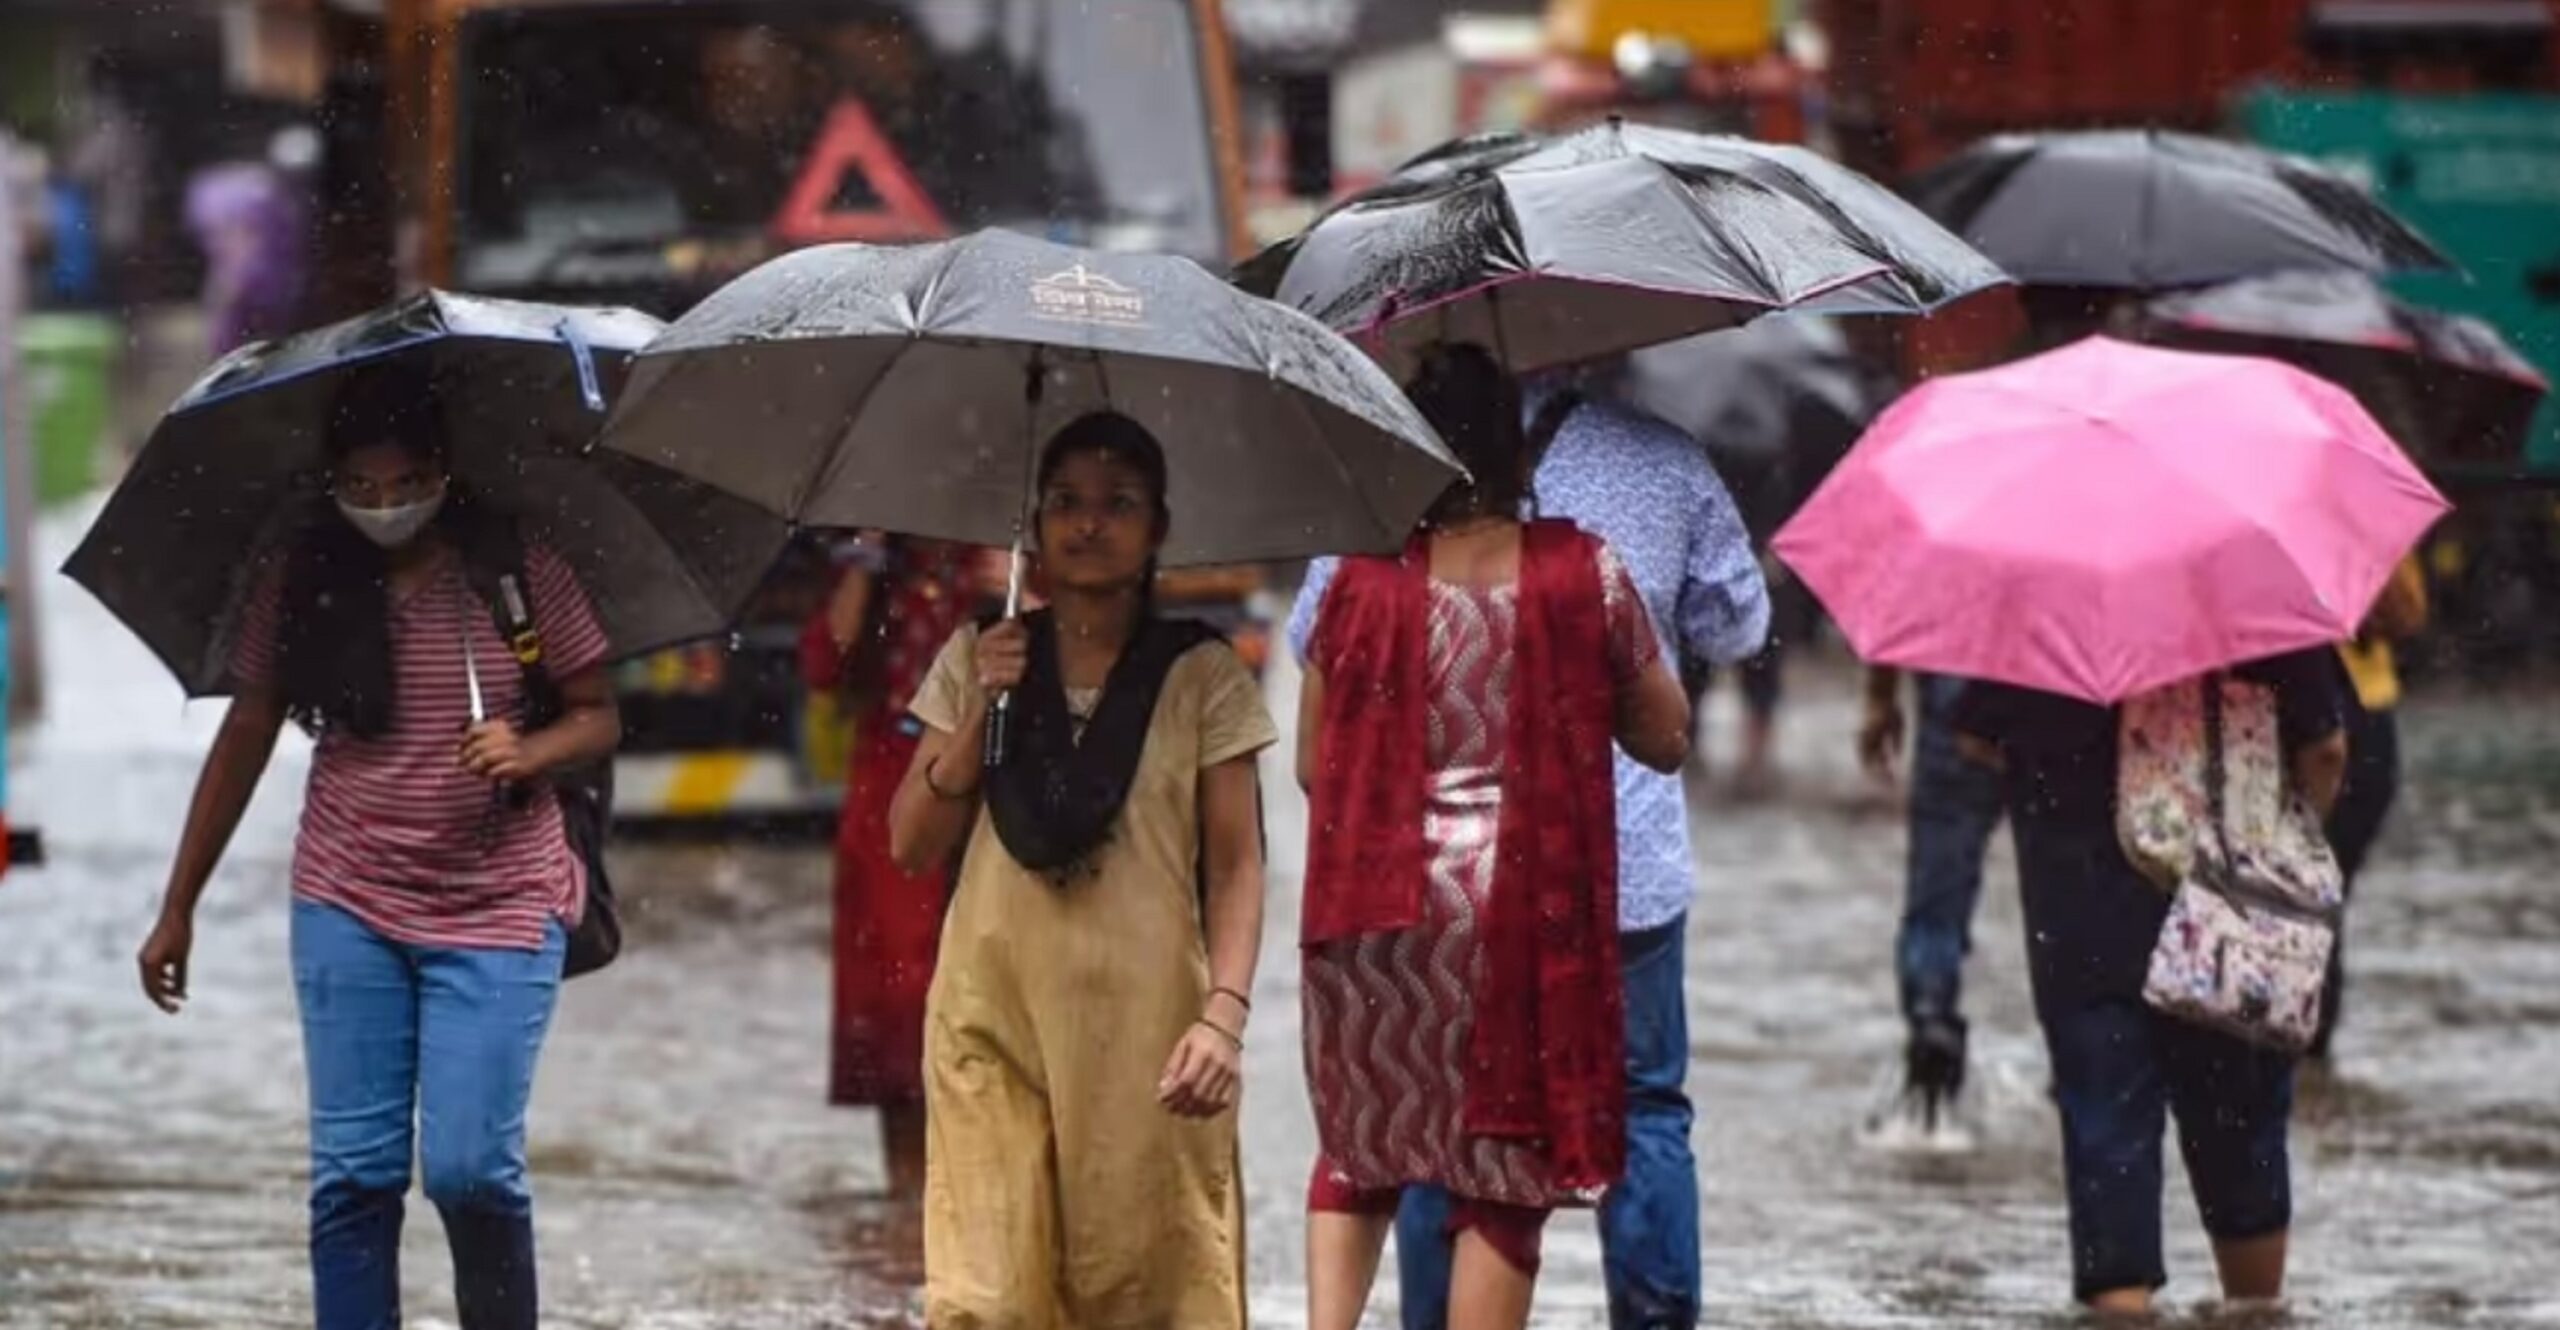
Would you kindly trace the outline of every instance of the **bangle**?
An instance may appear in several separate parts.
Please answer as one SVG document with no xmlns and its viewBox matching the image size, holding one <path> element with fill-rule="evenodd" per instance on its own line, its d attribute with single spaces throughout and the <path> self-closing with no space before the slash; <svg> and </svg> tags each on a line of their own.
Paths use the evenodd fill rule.
<svg viewBox="0 0 2560 1330">
<path fill-rule="evenodd" d="M 939 758 L 925 766 L 922 773 L 923 781 L 932 795 L 939 800 L 946 802 L 957 802 L 970 798 L 974 791 L 966 791 L 955 793 L 944 790 L 935 779 L 934 773 L 938 769 Z"/>
<path fill-rule="evenodd" d="M 1212 997 L 1221 995 L 1231 998 L 1249 1015 L 1253 1009 L 1253 1004 L 1249 996 L 1233 988 L 1222 986 L 1212 986 L 1209 991 Z"/>
<path fill-rule="evenodd" d="M 1243 1042 L 1239 1034 L 1232 1032 L 1203 1016 L 1195 1020 L 1194 1024 L 1211 1030 L 1226 1040 L 1235 1051 L 1242 1052 Z"/>
</svg>

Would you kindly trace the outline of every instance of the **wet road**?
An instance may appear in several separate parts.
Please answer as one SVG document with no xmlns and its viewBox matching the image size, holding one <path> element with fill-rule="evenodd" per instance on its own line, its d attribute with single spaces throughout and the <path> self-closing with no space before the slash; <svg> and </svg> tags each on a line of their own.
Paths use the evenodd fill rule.
<svg viewBox="0 0 2560 1330">
<path fill-rule="evenodd" d="M 303 1325 L 301 1058 L 285 959 L 284 875 L 306 754 L 287 746 L 202 911 L 190 1010 L 167 1020 L 136 993 L 130 957 L 148 922 L 215 709 L 179 707 L 174 686 L 80 591 L 50 585 L 53 716 L 15 752 L 14 812 L 45 827 L 55 863 L 0 883 L 0 1327 L 247 1327 Z M 2026 992 L 2006 845 L 1996 854 L 1971 975 L 1985 1146 L 1964 1158 L 1912 1159 L 1862 1150 L 1855 1129 L 1885 1088 L 1899 1044 L 1887 961 L 1898 890 L 1901 835 L 1848 767 L 1849 682 L 1840 671 L 1807 672 L 1788 720 L 1789 794 L 1768 804 L 1698 800 L 1702 897 L 1692 919 L 1690 992 L 1711 1324 L 1742 1326 L 2069 1325 L 2057 1154 Z M 878 1198 L 877 1142 L 867 1116 L 822 1108 L 826 865 L 813 850 L 751 847 L 631 850 L 622 864 L 634 945 L 618 968 L 568 988 L 536 1099 L 533 1142 L 550 1325 L 632 1330 L 911 1325 L 913 1218 Z M 2337 1076 L 2306 1089 L 2297 1146 L 2296 1294 L 2284 1324 L 2380 1327 L 2560 1325 L 2560 886 L 2560 698 L 2418 702 L 2409 717 L 2410 790 L 2352 921 L 2356 998 Z M 1303 809 L 1271 766 L 1275 907 L 1249 1054 L 1248 1152 L 1256 1324 L 1299 1323 L 1298 1204 L 1313 1143 L 1297 1062 L 1292 900 Z M 1591 1223 L 1575 1215 L 1554 1226 L 1538 1325 L 1602 1325 Z M 423 1203 L 413 1206 L 405 1268 L 413 1324 L 450 1324 L 442 1234 Z M 2194 1319 L 2212 1284 L 2203 1244 L 2174 1177 L 2168 1207 L 2175 1318 Z M 57 559 L 71 532 L 56 522 L 44 542 Z"/>
</svg>

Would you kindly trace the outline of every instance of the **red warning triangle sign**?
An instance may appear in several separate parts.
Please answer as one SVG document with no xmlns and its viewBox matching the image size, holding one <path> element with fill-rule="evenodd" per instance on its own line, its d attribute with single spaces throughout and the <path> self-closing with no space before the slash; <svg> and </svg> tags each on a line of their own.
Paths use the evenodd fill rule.
<svg viewBox="0 0 2560 1330">
<path fill-rule="evenodd" d="M 845 241 L 899 243 L 945 238 L 951 234 L 950 227 L 860 100 L 847 98 L 833 107 L 784 205 L 769 224 L 774 237 L 788 244 L 801 245 Z M 841 209 L 836 206 L 848 170 L 858 169 L 879 206 L 865 209 Z"/>
</svg>

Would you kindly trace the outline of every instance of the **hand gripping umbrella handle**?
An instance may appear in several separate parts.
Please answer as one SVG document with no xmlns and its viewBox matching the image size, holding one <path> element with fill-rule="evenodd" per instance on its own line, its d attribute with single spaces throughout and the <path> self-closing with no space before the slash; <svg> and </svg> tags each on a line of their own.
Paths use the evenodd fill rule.
<svg viewBox="0 0 2560 1330">
<path fill-rule="evenodd" d="M 990 771 L 1003 766 L 1009 758 L 1014 692 L 1009 688 L 994 699 L 986 721 L 983 757 L 985 767 Z M 1004 618 L 1009 622 L 1018 618 L 1024 578 L 1024 551 L 1022 537 L 1018 534 L 1013 548 Z"/>
</svg>

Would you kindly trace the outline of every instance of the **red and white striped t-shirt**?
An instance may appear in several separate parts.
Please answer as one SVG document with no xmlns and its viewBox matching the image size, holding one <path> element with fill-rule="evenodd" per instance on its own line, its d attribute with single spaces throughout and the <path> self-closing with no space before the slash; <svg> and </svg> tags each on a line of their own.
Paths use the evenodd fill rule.
<svg viewBox="0 0 2560 1330">
<path fill-rule="evenodd" d="M 371 741 L 336 728 L 324 732 L 316 749 L 295 854 L 292 886 L 298 896 L 344 909 L 389 938 L 414 945 L 539 950 L 550 918 L 575 920 L 583 907 L 586 871 L 567 843 L 558 797 L 546 787 L 521 806 L 493 798 L 493 786 L 459 766 L 460 747 L 471 717 L 464 657 L 466 642 L 475 659 L 486 711 L 492 719 L 521 719 L 522 670 L 498 632 L 486 603 L 467 583 L 460 558 L 448 555 L 429 580 L 389 611 L 395 689 L 389 729 Z M 546 548 L 526 552 L 533 611 L 552 677 L 562 680 L 601 664 L 608 642 L 568 564 Z M 272 578 L 246 607 L 233 663 L 234 680 L 244 690 L 273 684 L 282 580 Z"/>
</svg>

